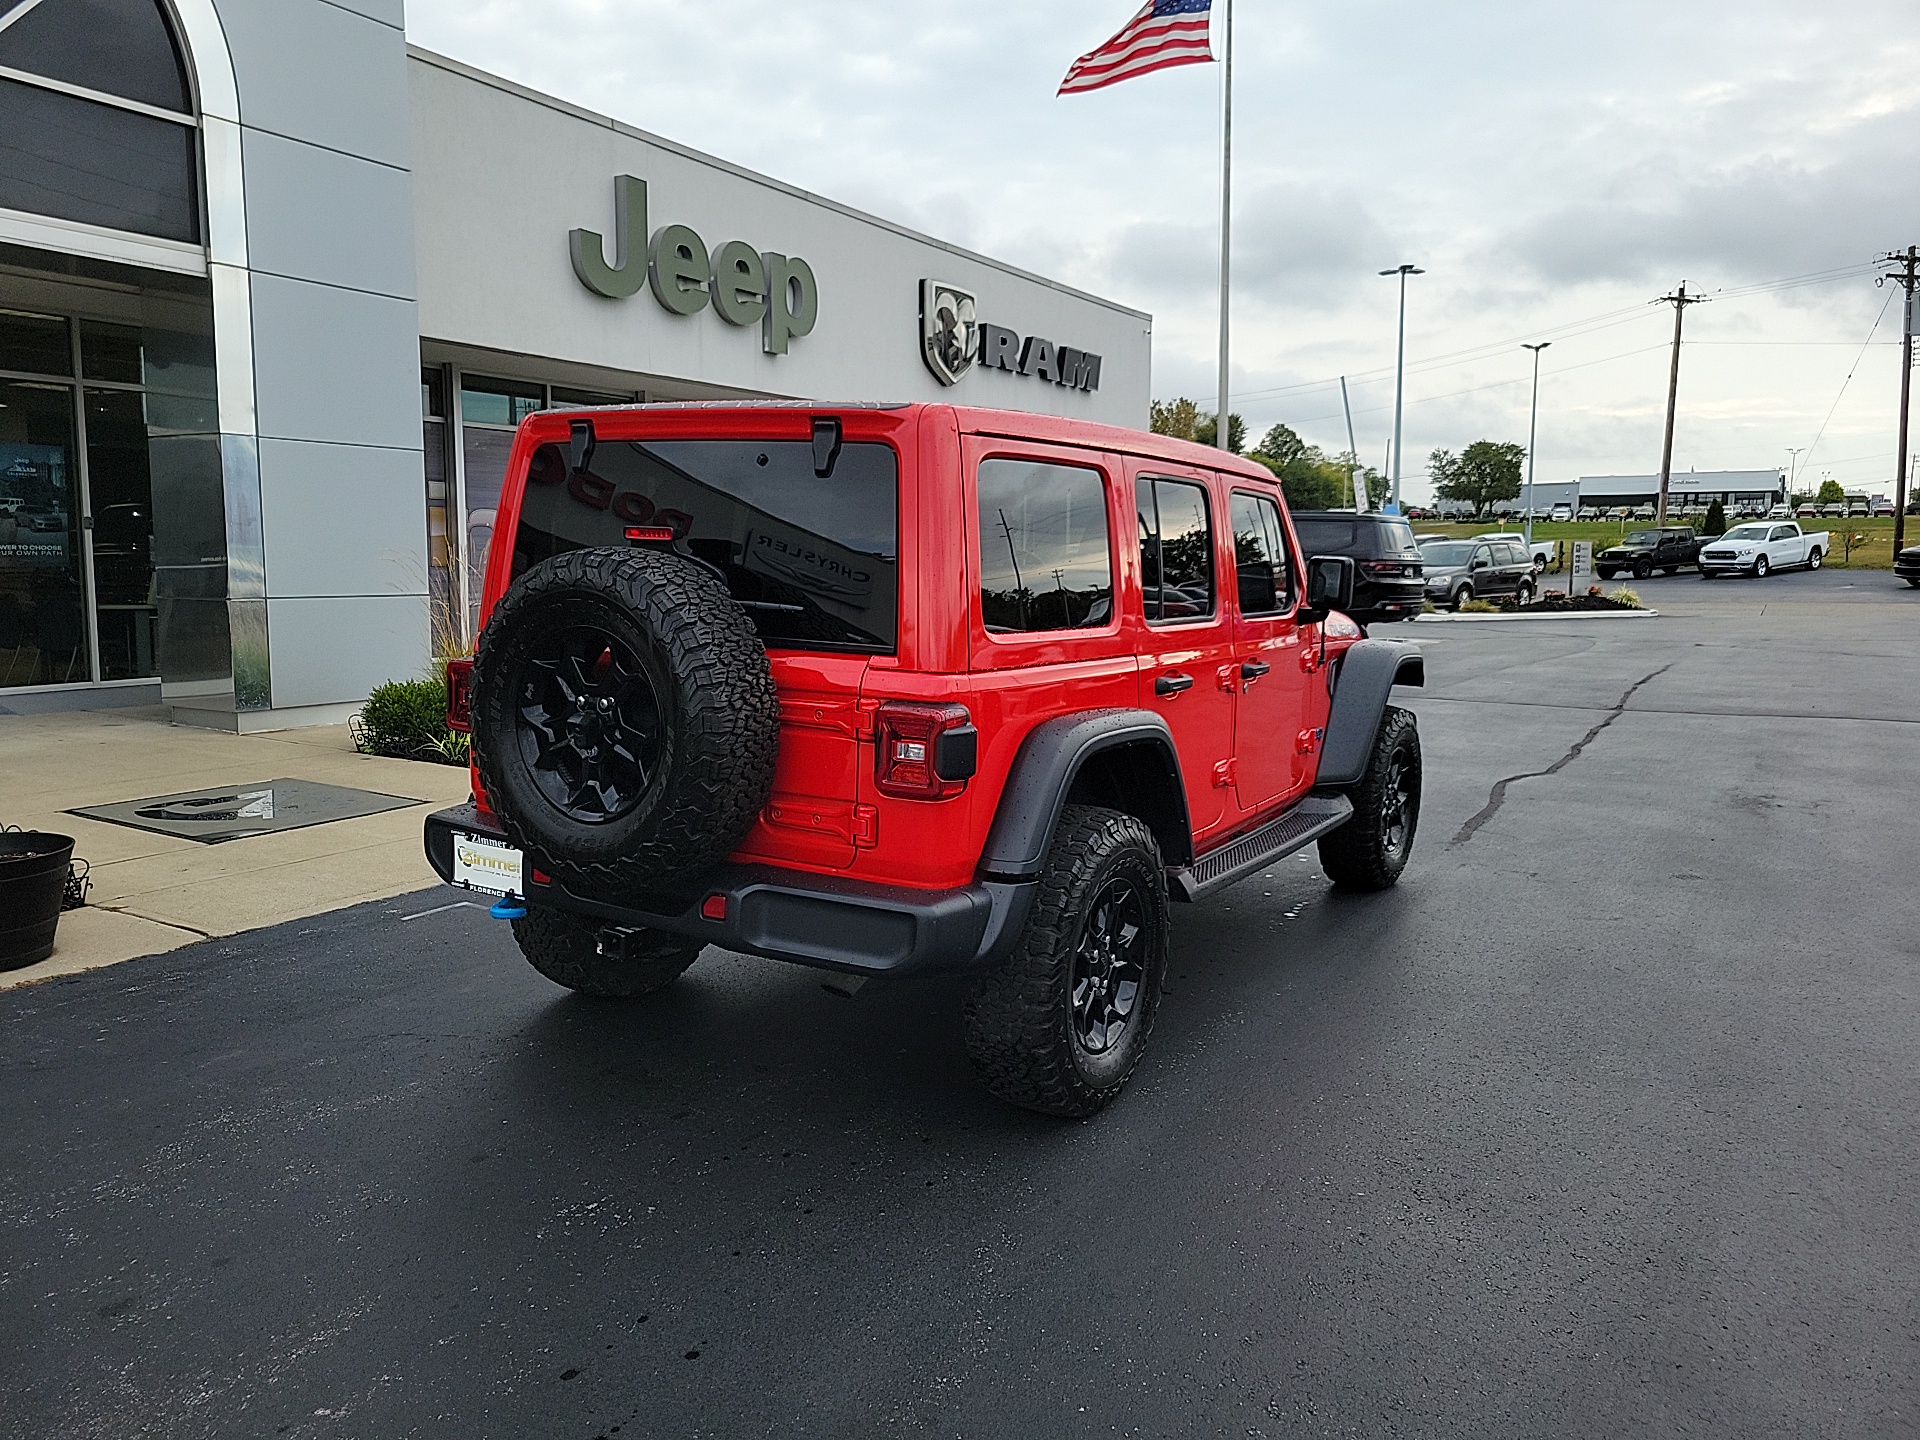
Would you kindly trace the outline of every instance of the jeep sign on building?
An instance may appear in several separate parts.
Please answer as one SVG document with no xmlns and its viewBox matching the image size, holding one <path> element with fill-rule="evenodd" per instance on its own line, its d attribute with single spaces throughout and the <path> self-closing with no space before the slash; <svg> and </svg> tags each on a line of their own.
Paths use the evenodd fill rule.
<svg viewBox="0 0 1920 1440">
<path fill-rule="evenodd" d="M 153 0 L 100 11 L 77 0 L 0 1 L 0 531 L 0 710 L 165 701 L 180 720 L 244 730 L 341 721 L 380 681 L 423 673 L 434 650 L 470 641 L 512 427 L 549 404 L 771 396 L 841 401 L 953 401 L 1145 426 L 1149 400 L 1150 317 L 877 219 L 405 44 L 401 0 Z"/>
</svg>

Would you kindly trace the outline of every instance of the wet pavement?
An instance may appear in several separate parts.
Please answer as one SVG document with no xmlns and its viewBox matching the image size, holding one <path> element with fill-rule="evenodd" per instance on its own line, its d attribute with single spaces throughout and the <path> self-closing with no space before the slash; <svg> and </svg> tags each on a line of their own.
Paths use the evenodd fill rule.
<svg viewBox="0 0 1920 1440">
<path fill-rule="evenodd" d="M 1753 582 L 1646 581 L 1659 621 L 1397 626 L 1428 649 L 1430 689 L 1416 693 L 1430 786 L 1413 863 L 1398 890 L 1369 898 L 1331 893 L 1314 864 L 1293 858 L 1206 906 L 1176 908 L 1173 977 L 1151 1055 L 1125 1098 L 1092 1123 L 1060 1123 L 1004 1109 L 973 1084 L 960 1046 L 958 983 L 870 986 L 847 1002 L 802 970 L 711 952 L 668 994 L 630 1007 L 571 998 L 520 962 L 505 928 L 449 891 L 427 891 L 0 994 L 0 1434 L 27 1436 L 1172 1436 L 1911 1435 L 1920 1431 L 1920 786 L 1920 597 L 1881 574 L 1832 571 Z"/>
</svg>

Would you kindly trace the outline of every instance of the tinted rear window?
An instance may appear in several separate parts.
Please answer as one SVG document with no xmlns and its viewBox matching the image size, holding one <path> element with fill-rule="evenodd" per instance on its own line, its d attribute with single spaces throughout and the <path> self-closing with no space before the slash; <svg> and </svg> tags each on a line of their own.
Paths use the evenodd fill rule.
<svg viewBox="0 0 1920 1440">
<path fill-rule="evenodd" d="M 1399 519 L 1295 515 L 1295 524 L 1304 555 L 1344 555 L 1362 558 L 1419 558 L 1419 551 L 1409 522 Z"/>
<path fill-rule="evenodd" d="M 586 474 L 569 474 L 565 448 L 550 444 L 537 450 L 530 469 L 514 550 L 513 574 L 564 551 L 591 546 L 625 547 L 627 526 L 661 526 L 674 531 L 673 550 L 714 565 L 769 647 L 891 652 L 897 641 L 898 475 L 895 451 L 881 443 L 847 443 L 828 478 L 814 475 L 811 443 L 719 440 L 600 441 Z"/>
</svg>

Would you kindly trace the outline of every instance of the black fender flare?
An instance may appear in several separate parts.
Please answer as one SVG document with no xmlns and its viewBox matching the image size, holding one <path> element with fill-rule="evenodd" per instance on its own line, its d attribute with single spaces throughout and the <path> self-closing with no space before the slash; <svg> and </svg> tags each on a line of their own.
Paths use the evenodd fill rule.
<svg viewBox="0 0 1920 1440">
<path fill-rule="evenodd" d="M 1348 647 L 1339 663 L 1315 787 L 1322 790 L 1337 790 L 1357 784 L 1364 775 L 1393 685 L 1424 686 L 1424 658 L 1418 648 L 1406 641 L 1368 638 Z"/>
<path fill-rule="evenodd" d="M 1039 875 L 1061 811 L 1082 771 L 1099 756 L 1124 749 L 1152 790 L 1153 814 L 1141 816 L 1154 830 L 1166 865 L 1184 864 L 1191 859 L 1192 839 L 1186 798 L 1173 736 L 1163 716 L 1140 709 L 1108 709 L 1056 717 L 1036 725 L 1023 741 L 1008 776 L 980 861 L 980 873 L 995 880 L 1030 881 Z"/>
</svg>

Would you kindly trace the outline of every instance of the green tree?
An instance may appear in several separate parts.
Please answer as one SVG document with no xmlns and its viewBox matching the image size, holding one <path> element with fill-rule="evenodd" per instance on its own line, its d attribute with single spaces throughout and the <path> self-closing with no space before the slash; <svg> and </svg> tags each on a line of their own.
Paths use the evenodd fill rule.
<svg viewBox="0 0 1920 1440">
<path fill-rule="evenodd" d="M 1230 451 L 1237 455 L 1245 453 L 1246 427 L 1243 417 L 1238 414 L 1230 414 L 1228 434 Z M 1196 442 L 1211 447 L 1217 443 L 1217 419 L 1212 416 L 1202 416 L 1195 422 L 1193 438 Z"/>
<path fill-rule="evenodd" d="M 1515 443 L 1481 440 L 1468 444 L 1458 457 L 1444 449 L 1435 449 L 1429 456 L 1429 471 L 1438 498 L 1472 505 L 1476 518 L 1497 502 L 1516 498 L 1520 494 L 1525 448 Z"/>
<path fill-rule="evenodd" d="M 1721 502 L 1717 497 L 1709 505 L 1703 524 L 1702 535 L 1715 536 L 1723 534 L 1726 529 L 1724 510 Z"/>
<path fill-rule="evenodd" d="M 1829 478 L 1822 481 L 1815 498 L 1817 503 L 1823 505 L 1845 503 L 1846 497 L 1844 489 L 1840 482 Z"/>
<path fill-rule="evenodd" d="M 1150 429 L 1154 433 L 1187 440 L 1194 440 L 1199 415 L 1194 401 L 1184 396 L 1167 402 L 1153 401 L 1150 405 Z"/>
<path fill-rule="evenodd" d="M 1265 457 L 1264 463 L 1286 463 L 1306 456 L 1312 448 L 1290 427 L 1281 422 L 1271 427 L 1256 448 L 1255 455 Z"/>
</svg>

